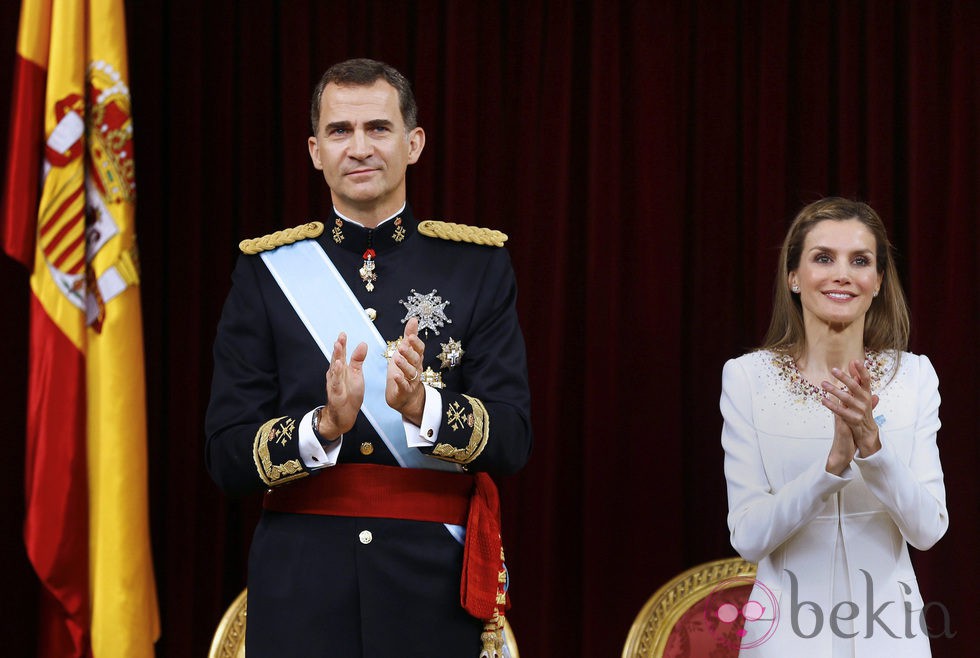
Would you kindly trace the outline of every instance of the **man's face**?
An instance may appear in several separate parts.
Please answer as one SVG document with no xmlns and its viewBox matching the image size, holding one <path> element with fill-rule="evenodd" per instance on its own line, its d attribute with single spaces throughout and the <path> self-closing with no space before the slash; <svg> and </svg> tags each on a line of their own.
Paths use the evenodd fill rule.
<svg viewBox="0 0 980 658">
<path fill-rule="evenodd" d="M 321 96 L 320 117 L 317 135 L 309 138 L 309 151 L 315 168 L 322 171 L 338 211 L 360 221 L 382 220 L 396 212 L 405 201 L 405 178 L 407 167 L 417 161 L 424 145 L 424 133 L 420 127 L 407 132 L 400 110 L 397 90 L 384 80 L 379 80 L 368 86 L 341 86 L 331 83 L 326 86 Z"/>
</svg>

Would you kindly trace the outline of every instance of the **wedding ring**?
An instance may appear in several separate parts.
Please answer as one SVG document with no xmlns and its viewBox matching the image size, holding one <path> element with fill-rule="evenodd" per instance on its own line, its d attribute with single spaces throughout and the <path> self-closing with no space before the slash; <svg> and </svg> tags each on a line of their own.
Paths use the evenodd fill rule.
<svg viewBox="0 0 980 658">
<path fill-rule="evenodd" d="M 420 375 L 420 369 L 416 368 L 416 374 L 409 380 L 407 380 L 411 383 L 414 382 L 418 380 Z"/>
</svg>

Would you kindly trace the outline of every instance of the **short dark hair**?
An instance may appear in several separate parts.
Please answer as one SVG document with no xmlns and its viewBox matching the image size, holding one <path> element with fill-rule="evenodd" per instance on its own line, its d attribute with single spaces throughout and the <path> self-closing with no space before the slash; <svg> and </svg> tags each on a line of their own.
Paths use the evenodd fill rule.
<svg viewBox="0 0 980 658">
<path fill-rule="evenodd" d="M 314 89 L 311 104 L 311 123 L 314 138 L 317 134 L 320 113 L 322 93 L 328 84 L 333 83 L 339 86 L 369 86 L 378 80 L 383 79 L 398 91 L 401 115 L 408 131 L 417 127 L 417 106 L 410 82 L 401 73 L 391 66 L 382 62 L 365 58 L 355 58 L 332 65 L 322 76 Z"/>
</svg>

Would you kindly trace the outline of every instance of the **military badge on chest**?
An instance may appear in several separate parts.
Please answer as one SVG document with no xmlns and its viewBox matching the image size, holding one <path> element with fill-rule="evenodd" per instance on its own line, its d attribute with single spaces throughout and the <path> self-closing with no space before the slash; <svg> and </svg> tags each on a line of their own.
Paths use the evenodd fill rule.
<svg viewBox="0 0 980 658">
<path fill-rule="evenodd" d="M 440 329 L 453 322 L 444 312 L 450 302 L 438 295 L 436 288 L 427 294 L 420 294 L 413 288 L 407 298 L 399 301 L 406 309 L 406 316 L 401 320 L 403 324 L 413 317 L 418 318 L 419 328 L 423 335 L 423 339 L 428 339 L 430 330 L 436 335 L 440 335 Z M 440 343 L 442 350 L 438 356 L 440 363 L 440 372 L 429 366 L 421 374 L 421 381 L 425 384 L 440 389 L 445 388 L 441 370 L 448 370 L 458 366 L 464 353 L 461 342 L 450 337 L 448 343 Z M 394 341 L 389 344 L 388 358 L 393 351 Z"/>
<path fill-rule="evenodd" d="M 384 222 L 380 228 L 366 230 L 366 248 L 362 255 L 362 265 L 358 270 L 358 274 L 368 293 L 374 291 L 375 283 L 378 279 L 377 268 L 377 261 L 378 253 L 375 249 L 375 240 L 380 240 L 383 246 L 390 238 L 390 243 L 397 245 L 401 244 L 408 235 L 402 217 L 398 216 L 392 220 L 390 224 Z M 335 243 L 339 245 L 346 239 L 344 222 L 340 218 L 336 218 L 334 227 L 332 231 L 332 237 Z"/>
<path fill-rule="evenodd" d="M 461 342 L 450 338 L 448 343 L 440 343 L 442 350 L 437 357 L 440 359 L 442 369 L 451 369 L 457 367 L 461 361 L 464 351 Z"/>
<path fill-rule="evenodd" d="M 429 329 L 439 336 L 439 328 L 452 323 L 452 320 L 447 317 L 444 308 L 450 304 L 448 300 L 444 302 L 441 296 L 437 295 L 434 288 L 431 293 L 423 295 L 412 289 L 407 300 L 398 300 L 407 310 L 405 317 L 400 321 L 404 324 L 412 317 L 418 318 L 419 323 L 418 327 L 420 332 L 425 332 L 423 336 L 427 338 Z"/>
<path fill-rule="evenodd" d="M 377 279 L 377 275 L 375 272 L 375 261 L 376 253 L 374 249 L 368 248 L 363 255 L 363 264 L 359 271 L 360 278 L 365 284 L 366 290 L 371 293 L 374 289 L 374 283 Z"/>
</svg>

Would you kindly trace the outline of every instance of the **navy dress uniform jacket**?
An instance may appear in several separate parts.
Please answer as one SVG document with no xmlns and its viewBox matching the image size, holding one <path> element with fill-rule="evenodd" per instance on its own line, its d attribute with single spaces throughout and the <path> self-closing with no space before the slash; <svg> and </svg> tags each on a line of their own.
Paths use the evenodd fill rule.
<svg viewBox="0 0 980 658">
<path fill-rule="evenodd" d="M 469 616 L 458 603 L 463 548 L 440 523 L 279 513 L 265 510 L 256 529 L 249 556 L 247 650 L 250 658 L 273 656 L 385 657 L 392 656 L 458 657 L 479 655 L 482 622 Z M 428 237 L 421 234 L 409 207 L 396 219 L 370 230 L 332 216 L 318 241 L 363 307 L 376 311 L 375 325 L 386 341 L 403 334 L 407 300 L 412 293 L 434 293 L 449 303 L 443 310 L 450 323 L 418 333 L 426 345 L 424 365 L 441 374 L 443 411 L 437 446 L 420 450 L 460 464 L 466 470 L 510 475 L 525 465 L 532 444 L 525 348 L 515 309 L 516 283 L 506 249 Z M 285 485 L 304 477 L 330 477 L 330 467 L 309 472 L 299 455 L 297 425 L 306 413 L 325 402 L 324 376 L 329 364 L 258 255 L 240 256 L 215 339 L 212 391 L 206 419 L 206 458 L 209 472 L 222 489 L 233 495 Z M 353 429 L 344 435 L 338 463 L 398 464 L 364 416 L 360 413 Z M 374 291 L 368 291 L 358 272 L 367 248 L 376 251 Z M 459 341 L 464 352 L 459 364 L 447 368 L 438 356 L 449 339 Z M 477 423 L 459 422 L 473 413 Z"/>
</svg>

